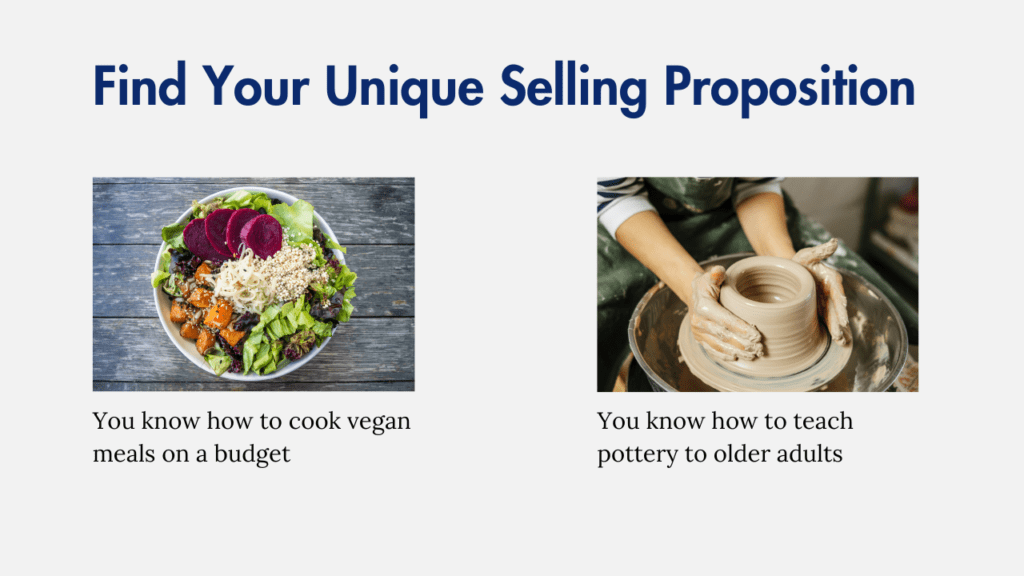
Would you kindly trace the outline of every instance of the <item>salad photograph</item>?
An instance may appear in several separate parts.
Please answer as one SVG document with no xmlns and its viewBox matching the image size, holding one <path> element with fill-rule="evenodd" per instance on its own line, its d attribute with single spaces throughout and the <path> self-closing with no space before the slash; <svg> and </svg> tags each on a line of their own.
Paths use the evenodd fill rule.
<svg viewBox="0 0 1024 576">
<path fill-rule="evenodd" d="M 111 177 L 92 178 L 92 390 L 98 392 L 266 392 L 327 391 L 378 392 L 415 390 L 415 178 L 405 177 Z"/>
<path fill-rule="evenodd" d="M 161 229 L 163 244 L 151 280 L 165 327 L 191 343 L 207 369 L 217 375 L 266 376 L 294 368 L 313 356 L 331 338 L 336 324 L 349 321 L 352 312 L 357 274 L 345 264 L 345 250 L 317 221 L 313 205 L 301 199 L 283 200 L 283 194 L 256 188 L 242 188 L 200 201 L 194 200 L 190 210 L 180 220 Z"/>
</svg>

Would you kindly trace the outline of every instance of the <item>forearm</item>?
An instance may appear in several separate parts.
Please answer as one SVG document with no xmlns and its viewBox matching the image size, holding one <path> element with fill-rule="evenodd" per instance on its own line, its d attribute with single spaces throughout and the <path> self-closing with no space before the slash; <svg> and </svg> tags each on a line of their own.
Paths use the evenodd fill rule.
<svg viewBox="0 0 1024 576">
<path fill-rule="evenodd" d="M 690 307 L 693 301 L 692 282 L 695 277 L 703 273 L 703 269 L 672 235 L 656 212 L 644 211 L 634 215 L 621 224 L 616 231 L 616 238 L 620 244 L 650 270 Z"/>
<path fill-rule="evenodd" d="M 744 233 L 758 255 L 765 255 L 774 256 L 790 259 L 796 254 L 787 229 L 784 201 L 782 196 L 774 193 L 763 193 L 749 198 L 736 207 L 737 215 Z"/>
</svg>

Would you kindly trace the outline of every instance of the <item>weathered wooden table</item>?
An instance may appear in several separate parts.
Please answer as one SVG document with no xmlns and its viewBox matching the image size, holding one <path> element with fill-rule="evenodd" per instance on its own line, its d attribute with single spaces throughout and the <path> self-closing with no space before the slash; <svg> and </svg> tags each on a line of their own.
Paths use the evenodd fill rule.
<svg viewBox="0 0 1024 576">
<path fill-rule="evenodd" d="M 93 183 L 93 390 L 358 390 L 375 391 L 414 390 L 414 180 L 410 178 L 155 178 L 94 178 Z M 333 338 L 313 360 L 293 373 L 271 381 L 247 383 L 218 378 L 197 368 L 179 352 L 167 336 L 158 320 L 149 279 L 161 244 L 160 228 L 176 220 L 195 200 L 237 186 L 265 186 L 311 202 L 347 249 L 347 263 L 357 274 L 355 308 L 350 321 L 339 325 Z"/>
</svg>

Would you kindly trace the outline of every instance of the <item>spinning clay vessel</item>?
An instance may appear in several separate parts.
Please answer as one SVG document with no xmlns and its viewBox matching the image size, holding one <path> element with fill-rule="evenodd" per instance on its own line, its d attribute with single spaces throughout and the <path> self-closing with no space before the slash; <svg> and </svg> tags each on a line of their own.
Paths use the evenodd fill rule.
<svg viewBox="0 0 1024 576">
<path fill-rule="evenodd" d="M 723 391 L 809 391 L 824 385 L 839 373 L 850 359 L 851 347 L 834 344 L 818 322 L 815 283 L 809 272 L 800 265 L 789 260 L 771 257 L 753 257 L 738 261 L 728 268 L 720 295 L 721 305 L 752 325 L 761 333 L 764 354 L 756 359 L 721 362 L 714 360 L 693 337 L 688 313 L 679 327 L 678 348 L 691 373 L 713 388 Z"/>
<path fill-rule="evenodd" d="M 791 375 L 811 367 L 820 359 L 828 346 L 829 339 L 818 321 L 815 283 L 810 273 L 801 265 L 788 259 L 766 256 L 758 256 L 738 261 L 727 269 L 725 281 L 721 289 L 720 302 L 726 309 L 755 327 L 762 335 L 764 355 L 753 360 L 742 360 L 720 364 L 733 372 L 758 377 L 774 377 Z"/>
<path fill-rule="evenodd" d="M 829 337 L 824 327 L 818 328 L 825 343 L 825 351 L 810 367 L 785 376 L 750 375 L 737 370 L 734 362 L 716 362 L 693 337 L 687 306 L 662 281 L 652 287 L 637 304 L 629 323 L 628 334 L 631 357 L 623 367 L 630 366 L 629 385 L 632 389 L 634 376 L 646 380 L 654 391 L 706 392 L 710 391 L 779 392 L 803 392 L 817 390 L 832 392 L 870 392 L 890 389 L 902 370 L 907 357 L 908 342 L 906 330 L 894 306 L 875 288 L 862 277 L 847 270 L 838 270 L 842 275 L 852 338 L 851 343 L 839 345 Z M 741 282 L 739 291 L 748 300 L 782 303 L 791 299 L 787 290 L 762 288 L 757 291 Z M 754 258 L 748 254 L 735 254 L 712 258 L 700 264 L 705 270 L 720 264 L 731 271 L 731 265 Z M 780 356 L 778 343 L 773 347 L 769 329 L 766 338 L 771 355 Z M 763 356 L 750 364 L 768 363 Z M 764 333 L 767 327 L 762 323 L 757 328 Z M 819 325 L 816 318 L 808 326 Z"/>
</svg>

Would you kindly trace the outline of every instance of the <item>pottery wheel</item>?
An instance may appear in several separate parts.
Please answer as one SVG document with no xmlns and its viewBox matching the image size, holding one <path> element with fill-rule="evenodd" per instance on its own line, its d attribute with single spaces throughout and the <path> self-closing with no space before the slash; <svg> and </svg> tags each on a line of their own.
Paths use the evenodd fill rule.
<svg viewBox="0 0 1024 576">
<path fill-rule="evenodd" d="M 721 391 L 794 392 L 804 392 L 814 390 L 828 383 L 843 370 L 851 356 L 853 346 L 836 344 L 826 333 L 828 344 L 818 361 L 808 368 L 788 376 L 762 377 L 738 373 L 730 370 L 708 355 L 702 346 L 694 339 L 690 325 L 690 316 L 688 312 L 681 323 L 678 341 L 684 360 L 692 373 L 710 386 Z"/>
</svg>

